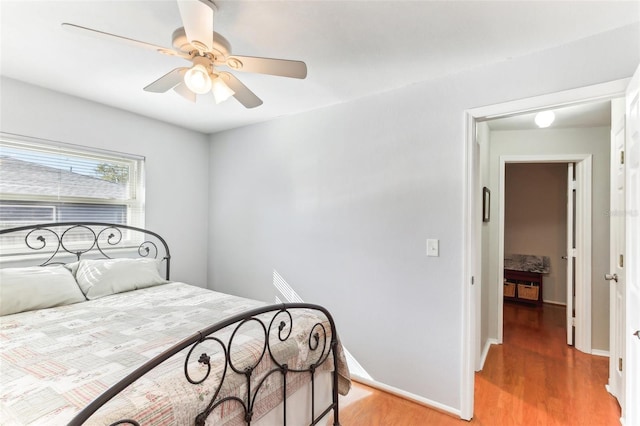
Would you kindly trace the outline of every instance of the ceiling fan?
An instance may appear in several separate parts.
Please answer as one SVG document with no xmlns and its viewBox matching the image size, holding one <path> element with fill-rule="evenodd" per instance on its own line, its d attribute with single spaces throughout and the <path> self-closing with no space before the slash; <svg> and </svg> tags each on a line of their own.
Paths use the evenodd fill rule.
<svg viewBox="0 0 640 426">
<path fill-rule="evenodd" d="M 232 96 L 248 109 L 262 105 L 263 101 L 232 74 L 226 71 L 221 71 L 217 68 L 224 65 L 232 70 L 303 79 L 307 76 L 307 68 L 304 62 L 291 60 L 231 55 L 231 45 L 223 36 L 213 31 L 213 20 L 217 7 L 211 0 L 177 0 L 183 25 L 172 33 L 172 43 L 175 50 L 81 26 L 63 22 L 62 27 L 75 31 L 113 40 L 114 39 L 148 49 L 152 49 L 164 54 L 183 58 L 191 62 L 191 66 L 175 68 L 144 88 L 148 92 L 164 93 L 171 89 L 190 101 L 195 102 L 197 94 L 213 93 L 216 103 L 220 103 Z"/>
</svg>

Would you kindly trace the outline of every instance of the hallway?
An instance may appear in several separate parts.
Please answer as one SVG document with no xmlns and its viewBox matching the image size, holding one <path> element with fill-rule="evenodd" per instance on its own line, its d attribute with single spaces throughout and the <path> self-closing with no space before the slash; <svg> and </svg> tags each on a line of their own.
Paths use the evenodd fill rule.
<svg viewBox="0 0 640 426">
<path fill-rule="evenodd" d="M 504 303 L 504 344 L 491 346 L 483 371 L 476 373 L 475 394 L 475 415 L 471 422 L 460 420 L 450 415 L 356 383 L 354 387 L 354 394 L 346 397 L 341 410 L 341 424 L 350 426 L 397 425 L 459 425 L 472 424 L 489 426 L 508 425 L 575 425 L 612 426 L 619 425 L 620 409 L 616 401 L 605 389 L 608 376 L 608 358 L 588 355 L 567 346 L 565 328 L 565 307 L 546 304 L 538 307 L 513 303 Z M 350 403 L 349 398 L 356 398 L 359 393 L 360 398 Z"/>
<path fill-rule="evenodd" d="M 541 307 L 512 303 L 504 303 L 504 344 L 491 346 L 483 371 L 476 374 L 475 396 L 476 416 L 480 424 L 502 424 L 506 425 L 523 424 L 568 425 L 619 425 L 620 410 L 616 400 L 604 389 L 608 379 L 608 358 L 584 354 L 566 345 L 565 307 L 545 304 Z"/>
</svg>

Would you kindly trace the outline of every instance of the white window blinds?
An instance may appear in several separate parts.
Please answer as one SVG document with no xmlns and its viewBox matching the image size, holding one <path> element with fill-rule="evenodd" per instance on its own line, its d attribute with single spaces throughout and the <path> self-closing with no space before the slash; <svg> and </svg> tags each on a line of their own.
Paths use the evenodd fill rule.
<svg viewBox="0 0 640 426">
<path fill-rule="evenodd" d="M 144 157 L 99 150 L 55 142 L 51 142 L 0 133 L 0 227 L 5 228 L 37 223 L 79 221 L 107 222 L 144 227 Z"/>
</svg>

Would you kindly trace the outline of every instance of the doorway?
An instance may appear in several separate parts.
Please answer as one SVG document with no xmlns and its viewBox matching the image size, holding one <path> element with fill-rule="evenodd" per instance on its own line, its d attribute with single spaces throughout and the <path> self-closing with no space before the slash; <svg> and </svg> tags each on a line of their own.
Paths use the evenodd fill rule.
<svg viewBox="0 0 640 426">
<path fill-rule="evenodd" d="M 505 199 L 504 248 L 505 258 L 510 260 L 511 264 L 504 266 L 539 275 L 531 278 L 541 278 L 543 286 L 526 287 L 526 279 L 521 285 L 522 294 L 518 293 L 518 285 L 509 285 L 504 295 L 507 301 L 523 303 L 536 307 L 541 307 L 542 303 L 567 307 L 567 268 L 569 261 L 567 254 L 567 246 L 569 220 L 573 221 L 573 215 L 568 218 L 568 163 L 507 163 L 505 169 Z M 508 299 L 510 290 L 514 299 Z"/>
<path fill-rule="evenodd" d="M 571 242 L 565 251 L 570 267 L 563 270 L 567 275 L 567 281 L 577 282 L 575 288 L 565 287 L 567 311 L 566 329 L 567 333 L 567 343 L 586 353 L 592 354 L 592 293 L 603 294 L 601 308 L 606 308 L 606 288 L 592 288 L 592 276 L 605 273 L 608 266 L 605 262 L 598 262 L 594 269 L 594 260 L 601 258 L 607 259 L 609 251 L 608 238 L 608 217 L 603 217 L 593 220 L 593 197 L 598 205 L 608 202 L 608 179 L 592 182 L 594 171 L 593 157 L 598 156 L 595 170 L 607 176 L 609 170 L 608 166 L 609 132 L 608 128 L 586 128 L 576 132 L 558 132 L 556 136 L 548 134 L 546 137 L 551 144 L 567 153 L 559 154 L 500 155 L 499 188 L 500 192 L 498 225 L 488 231 L 498 235 L 497 250 L 482 254 L 490 268 L 498 268 L 494 275 L 497 282 L 501 282 L 502 272 L 505 268 L 505 254 L 513 254 L 505 250 L 506 172 L 507 165 L 523 164 L 558 164 L 564 167 L 568 164 L 575 164 L 575 185 L 565 186 L 565 192 L 575 188 L 575 223 L 565 225 L 565 232 L 571 230 L 572 236 L 566 235 Z M 503 343 L 503 312 L 504 301 L 503 286 L 497 286 L 497 343 Z M 605 349 L 608 345 L 608 328 L 604 326 L 597 330 L 599 338 L 598 343 Z M 551 269 L 563 262 L 556 253 L 549 260 Z M 593 244 L 592 239 L 592 232 L 606 232 L 606 238 L 601 238 Z M 545 294 L 543 285 L 540 291 L 540 298 L 549 300 L 549 291 Z M 549 281 L 549 270 L 542 275 L 542 284 Z M 543 145 L 530 149 L 543 151 L 549 146 Z M 533 230 L 531 234 L 539 234 L 543 230 Z M 581 150 L 588 154 L 570 153 Z M 573 218 L 566 212 L 564 219 Z M 574 342 L 572 328 L 576 330 Z M 540 253 L 521 253 L 544 255 Z M 608 322 L 606 314 L 603 321 Z M 515 135 L 506 135 L 509 139 Z M 566 210 L 566 205 L 560 207 Z"/>
<path fill-rule="evenodd" d="M 473 373 L 482 363 L 483 348 L 497 342 L 499 332 L 497 318 L 491 318 L 492 313 L 501 315 L 501 310 L 496 309 L 495 303 L 499 300 L 497 296 L 503 290 L 496 278 L 502 267 L 494 268 L 493 279 L 487 279 L 483 276 L 486 271 L 481 258 L 483 242 L 481 223 L 476 223 L 476 218 L 480 217 L 482 186 L 481 176 L 483 167 L 478 157 L 482 148 L 478 146 L 478 141 L 482 133 L 481 124 L 494 118 L 515 116 L 527 112 L 533 112 L 552 107 L 609 100 L 623 95 L 629 80 L 626 79 L 583 88 L 471 110 L 467 111 L 467 166 L 465 208 L 466 215 L 465 234 L 465 280 L 471 284 L 465 291 L 464 304 L 465 312 L 463 341 L 469 342 L 469 346 L 464 348 L 462 405 L 461 418 L 471 418 L 473 414 L 473 401 L 474 378 Z M 492 196 L 491 209 L 495 214 L 500 210 L 497 198 Z M 487 306 L 488 299 L 493 305 Z M 496 188 L 499 182 L 494 182 Z M 503 257 L 502 252 L 497 257 Z"/>
</svg>

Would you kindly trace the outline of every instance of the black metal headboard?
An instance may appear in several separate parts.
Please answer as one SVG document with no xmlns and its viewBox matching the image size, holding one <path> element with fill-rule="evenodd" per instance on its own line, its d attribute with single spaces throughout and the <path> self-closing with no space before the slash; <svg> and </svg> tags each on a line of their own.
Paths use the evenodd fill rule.
<svg viewBox="0 0 640 426">
<path fill-rule="evenodd" d="M 73 255 L 77 261 L 83 257 L 99 258 L 130 257 L 139 257 L 161 259 L 165 262 L 165 279 L 170 280 L 170 261 L 171 257 L 168 245 L 162 236 L 152 231 L 126 225 L 96 222 L 62 222 L 30 225 L 0 230 L 0 257 L 5 258 L 12 256 L 35 254 L 43 254 L 38 259 L 38 265 L 42 266 L 66 263 L 63 258 Z M 44 257 L 45 261 L 39 261 Z"/>
</svg>

